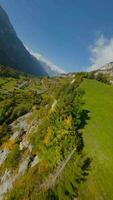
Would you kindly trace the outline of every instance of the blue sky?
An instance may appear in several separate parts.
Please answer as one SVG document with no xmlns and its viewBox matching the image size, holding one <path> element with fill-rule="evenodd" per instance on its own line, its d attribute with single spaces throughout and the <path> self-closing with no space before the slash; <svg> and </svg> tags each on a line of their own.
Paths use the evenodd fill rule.
<svg viewBox="0 0 113 200">
<path fill-rule="evenodd" d="M 1 5 L 7 12 L 16 31 L 18 35 L 25 45 L 29 47 L 32 51 L 40 53 L 46 58 L 50 60 L 58 66 L 62 67 L 66 71 L 77 71 L 84 70 L 90 67 L 101 65 L 113 60 L 113 0 L 53 0 L 0 0 Z"/>
</svg>

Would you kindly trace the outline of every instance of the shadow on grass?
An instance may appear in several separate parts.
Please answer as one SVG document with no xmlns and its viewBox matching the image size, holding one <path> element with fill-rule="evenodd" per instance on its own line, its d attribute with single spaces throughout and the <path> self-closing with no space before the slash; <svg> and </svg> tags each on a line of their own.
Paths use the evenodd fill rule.
<svg viewBox="0 0 113 200">
<path fill-rule="evenodd" d="M 82 172 L 80 177 L 77 178 L 77 181 L 80 185 L 81 182 L 86 181 L 91 169 L 91 167 L 92 159 L 89 157 L 87 157 L 84 161 L 82 166 L 81 167 Z"/>
<path fill-rule="evenodd" d="M 88 110 L 84 110 L 86 109 L 82 110 L 80 119 L 81 121 L 80 126 L 79 124 L 79 129 L 77 129 L 81 131 L 78 132 L 78 142 L 77 149 L 78 153 L 82 153 L 81 152 L 84 148 L 84 141 L 83 134 L 81 130 L 88 124 L 88 120 L 90 119 L 90 111 Z M 87 180 L 87 176 L 89 175 L 91 168 L 92 158 L 88 157 L 83 161 L 83 165 L 81 167 L 82 172 L 80 177 L 78 177 L 77 182 L 85 181 Z"/>
<path fill-rule="evenodd" d="M 81 122 L 79 126 L 79 129 L 83 129 L 87 124 L 87 122 L 90 118 L 90 111 L 88 110 L 83 109 L 81 113 L 81 114 L 80 118 Z"/>
<path fill-rule="evenodd" d="M 87 122 L 90 118 L 90 112 L 87 110 L 82 110 L 80 117 L 80 123 L 78 127 L 77 142 L 77 152 L 80 153 L 81 153 L 82 149 L 83 151 L 84 146 L 84 142 L 82 130 L 87 124 Z"/>
<path fill-rule="evenodd" d="M 92 158 L 88 157 L 84 160 L 84 162 L 81 168 L 82 170 L 82 174 L 83 178 L 82 176 L 82 181 L 86 181 L 87 179 L 88 174 L 89 175 L 91 168 Z"/>
</svg>

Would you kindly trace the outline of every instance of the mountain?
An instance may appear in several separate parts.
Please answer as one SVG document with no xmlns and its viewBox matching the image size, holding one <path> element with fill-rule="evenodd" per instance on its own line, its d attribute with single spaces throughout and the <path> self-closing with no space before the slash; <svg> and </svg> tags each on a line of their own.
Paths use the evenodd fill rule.
<svg viewBox="0 0 113 200">
<path fill-rule="evenodd" d="M 97 75 L 99 73 L 107 74 L 111 76 L 113 76 L 113 62 L 109 62 L 111 63 L 108 63 L 103 66 L 95 71 Z"/>
<path fill-rule="evenodd" d="M 36 52 L 35 52 L 29 48 L 27 46 L 26 48 L 30 53 L 32 55 L 41 63 L 47 73 L 51 76 L 56 76 L 61 74 L 65 74 L 66 72 L 52 62 L 44 57 L 43 55 Z"/>
<path fill-rule="evenodd" d="M 0 5 L 0 64 L 4 65 L 5 66 L 9 66 L 18 70 L 32 74 L 42 76 L 47 75 L 47 73 L 44 68 L 42 64 L 33 56 L 28 52 L 21 41 L 18 37 L 10 21 L 8 16 L 2 7 Z"/>
<path fill-rule="evenodd" d="M 65 72 L 53 63 L 50 61 L 44 58 L 42 55 L 38 54 L 36 54 L 38 55 L 34 57 L 36 57 L 39 62 L 40 60 L 40 62 L 44 68 L 47 73 L 51 76 L 60 75 L 60 74 L 64 74 Z"/>
</svg>

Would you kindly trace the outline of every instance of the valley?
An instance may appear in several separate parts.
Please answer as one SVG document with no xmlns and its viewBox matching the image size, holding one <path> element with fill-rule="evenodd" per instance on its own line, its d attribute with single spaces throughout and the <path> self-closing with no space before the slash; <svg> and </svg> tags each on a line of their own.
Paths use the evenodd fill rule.
<svg viewBox="0 0 113 200">
<path fill-rule="evenodd" d="M 8 1 L 0 0 L 0 200 L 113 200 L 113 33 L 112 26 L 113 21 L 112 2 L 90 1 L 60 1 L 43 0 L 39 1 L 17 1 L 12 0 Z"/>
</svg>

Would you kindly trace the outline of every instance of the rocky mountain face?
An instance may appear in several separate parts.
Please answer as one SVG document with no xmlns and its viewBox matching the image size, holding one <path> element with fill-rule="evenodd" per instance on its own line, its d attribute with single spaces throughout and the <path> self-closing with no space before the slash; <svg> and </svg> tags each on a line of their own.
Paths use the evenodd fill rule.
<svg viewBox="0 0 113 200">
<path fill-rule="evenodd" d="M 113 76 L 113 62 L 111 62 L 107 64 L 97 70 L 96 69 L 96 74 L 100 73 L 107 74 L 111 76 Z"/>
<path fill-rule="evenodd" d="M 47 73 L 43 67 L 43 66 L 35 57 L 30 54 L 19 39 L 11 23 L 10 22 L 9 18 L 5 11 L 4 11 L 2 7 L 0 7 L 0 64 L 1 64 L 5 66 L 9 66 L 18 70 L 32 74 L 38 75 L 41 76 L 47 75 Z"/>
</svg>

